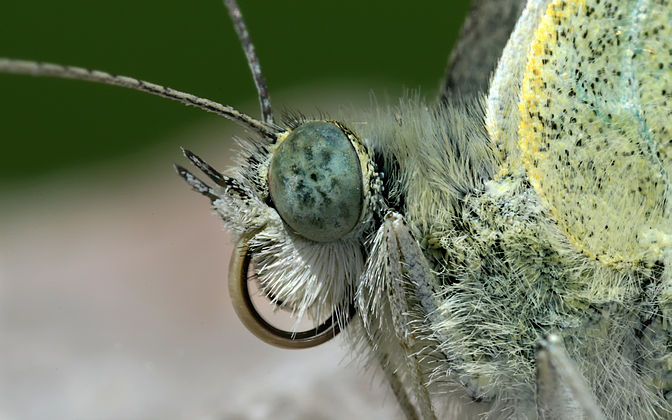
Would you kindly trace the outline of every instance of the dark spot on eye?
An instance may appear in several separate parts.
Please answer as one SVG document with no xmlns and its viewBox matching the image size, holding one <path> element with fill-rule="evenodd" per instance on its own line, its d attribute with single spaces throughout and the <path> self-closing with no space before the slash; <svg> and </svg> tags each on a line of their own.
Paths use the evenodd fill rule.
<svg viewBox="0 0 672 420">
<path fill-rule="evenodd" d="M 299 198 L 302 204 L 310 207 L 314 206 L 315 202 L 315 198 L 310 191 L 303 191 L 299 193 Z"/>
<path fill-rule="evenodd" d="M 291 173 L 294 175 L 303 175 L 303 170 L 300 166 L 296 165 L 292 165 L 290 168 Z"/>
<path fill-rule="evenodd" d="M 323 228 L 325 224 L 325 222 L 322 218 L 318 217 L 314 217 L 310 219 L 310 222 L 315 226 L 319 228 Z"/>
<path fill-rule="evenodd" d="M 323 151 L 321 154 L 321 161 L 323 165 L 328 165 L 330 162 L 332 158 L 332 154 L 328 151 Z"/>
<path fill-rule="evenodd" d="M 318 188 L 317 191 L 320 195 L 321 196 L 323 201 L 326 205 L 330 205 L 332 202 L 332 198 L 326 193 L 321 189 Z"/>
<path fill-rule="evenodd" d="M 317 175 L 315 173 L 311 173 L 310 177 L 313 181 L 317 181 Z"/>
<path fill-rule="evenodd" d="M 299 180 L 296 185 L 296 190 L 300 192 L 304 191 L 308 188 L 305 185 L 303 180 Z"/>
</svg>

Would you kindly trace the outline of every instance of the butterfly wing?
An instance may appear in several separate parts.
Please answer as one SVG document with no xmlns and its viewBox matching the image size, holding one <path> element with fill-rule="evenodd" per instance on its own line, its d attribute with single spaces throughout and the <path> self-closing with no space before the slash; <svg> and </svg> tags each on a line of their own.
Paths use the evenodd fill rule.
<svg viewBox="0 0 672 420">
<path fill-rule="evenodd" d="M 530 46 L 534 39 L 534 34 L 542 16 L 551 0 L 529 0 L 526 5 L 504 49 L 498 65 L 491 82 L 487 98 L 486 119 L 487 130 L 503 164 L 501 169 L 507 172 L 518 172 L 522 166 L 518 144 L 517 132 L 520 121 L 520 117 L 518 105 L 520 97 L 520 91 L 525 71 L 525 67 Z"/>
<path fill-rule="evenodd" d="M 451 53 L 441 91 L 443 102 L 455 95 L 469 95 L 480 94 L 487 89 L 491 75 L 495 68 L 496 64 L 525 4 L 525 0 L 473 0 L 457 42 Z"/>
<path fill-rule="evenodd" d="M 672 144 L 671 140 L 672 84 L 672 4 L 661 1 L 577 1 L 555 1 L 549 6 L 536 31 L 525 70 L 520 105 L 519 149 L 530 180 L 571 242 L 588 255 L 608 264 L 657 262 L 672 242 L 671 198 Z"/>
</svg>

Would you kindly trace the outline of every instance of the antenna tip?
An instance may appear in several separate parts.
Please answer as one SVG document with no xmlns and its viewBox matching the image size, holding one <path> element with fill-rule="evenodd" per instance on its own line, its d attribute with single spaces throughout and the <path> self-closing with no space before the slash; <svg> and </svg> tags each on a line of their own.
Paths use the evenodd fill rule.
<svg viewBox="0 0 672 420">
<path fill-rule="evenodd" d="M 185 176 L 183 175 L 187 172 L 185 168 L 177 164 L 173 164 L 173 167 L 177 173 L 181 176 Z"/>
</svg>

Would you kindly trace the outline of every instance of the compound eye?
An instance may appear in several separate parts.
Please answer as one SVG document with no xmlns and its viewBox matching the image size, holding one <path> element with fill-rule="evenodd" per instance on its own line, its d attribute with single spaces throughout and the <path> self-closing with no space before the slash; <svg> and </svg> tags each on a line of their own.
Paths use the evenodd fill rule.
<svg viewBox="0 0 672 420">
<path fill-rule="evenodd" d="M 335 123 L 324 121 L 314 121 L 305 123 L 290 133 L 280 144 L 273 155 L 268 173 L 270 195 L 276 209 L 283 220 L 298 234 L 308 239 L 319 242 L 327 242 L 339 239 L 354 229 L 359 221 L 363 205 L 363 177 L 359 157 L 348 136 Z"/>
</svg>

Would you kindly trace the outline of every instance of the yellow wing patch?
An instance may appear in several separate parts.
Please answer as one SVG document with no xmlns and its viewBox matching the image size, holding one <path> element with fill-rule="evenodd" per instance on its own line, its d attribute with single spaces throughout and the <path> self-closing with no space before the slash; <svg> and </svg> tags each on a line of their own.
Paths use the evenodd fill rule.
<svg viewBox="0 0 672 420">
<path fill-rule="evenodd" d="M 669 1 L 567 0 L 551 2 L 537 29 L 528 60 L 521 93 L 519 139 L 521 156 L 531 182 L 571 241 L 585 253 L 607 264 L 632 263 L 655 263 L 666 249 L 672 248 L 672 184 L 669 177 L 672 172 L 672 9 Z"/>
</svg>

